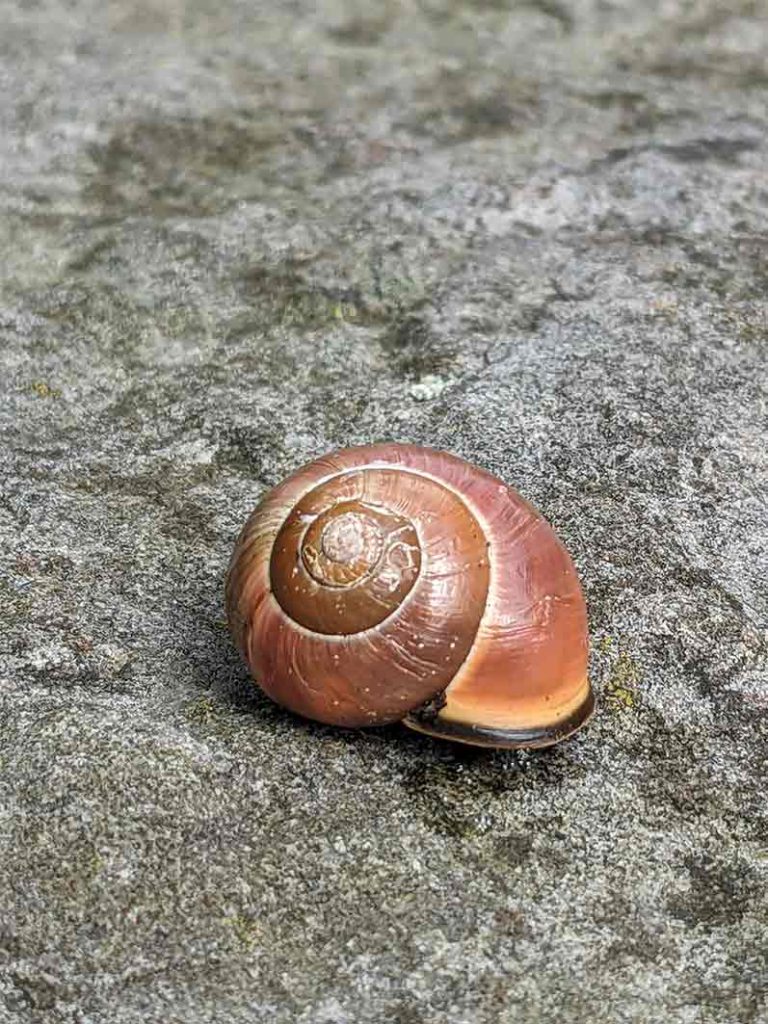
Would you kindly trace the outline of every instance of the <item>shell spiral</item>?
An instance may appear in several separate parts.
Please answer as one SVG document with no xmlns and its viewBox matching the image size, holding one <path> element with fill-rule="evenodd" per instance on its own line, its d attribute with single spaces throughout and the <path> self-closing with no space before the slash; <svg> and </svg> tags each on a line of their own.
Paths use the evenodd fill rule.
<svg viewBox="0 0 768 1024">
<path fill-rule="evenodd" d="M 583 594 L 571 558 L 543 517 L 503 481 L 448 453 L 411 445 L 384 444 L 341 450 L 304 466 L 267 494 L 246 522 L 233 553 L 226 585 L 227 614 L 234 638 L 258 683 L 268 695 L 294 712 L 323 722 L 350 727 L 380 725 L 401 720 L 416 730 L 473 744 L 496 746 L 543 746 L 557 741 L 579 728 L 593 712 L 593 699 L 587 676 L 587 622 Z"/>
</svg>

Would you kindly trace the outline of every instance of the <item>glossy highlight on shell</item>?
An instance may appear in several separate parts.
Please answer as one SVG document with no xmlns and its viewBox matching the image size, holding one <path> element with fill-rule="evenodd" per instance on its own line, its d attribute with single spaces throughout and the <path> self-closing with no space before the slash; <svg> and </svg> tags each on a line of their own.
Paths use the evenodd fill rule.
<svg viewBox="0 0 768 1024">
<path fill-rule="evenodd" d="M 510 747 L 543 746 L 559 741 L 585 723 L 594 709 L 587 673 L 587 619 L 581 588 L 571 558 L 543 517 L 503 481 L 453 455 L 428 448 L 390 443 L 341 450 L 301 468 L 265 496 L 244 525 L 231 561 L 226 590 L 228 618 L 235 640 L 258 683 L 269 696 L 298 714 L 348 728 L 401 722 L 421 732 L 477 745 Z"/>
</svg>

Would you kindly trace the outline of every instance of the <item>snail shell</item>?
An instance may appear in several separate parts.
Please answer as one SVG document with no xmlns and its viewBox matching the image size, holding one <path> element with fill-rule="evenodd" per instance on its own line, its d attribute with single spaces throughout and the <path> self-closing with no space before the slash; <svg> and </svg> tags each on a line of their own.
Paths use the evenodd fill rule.
<svg viewBox="0 0 768 1024">
<path fill-rule="evenodd" d="M 476 745 L 510 747 L 546 746 L 572 733 L 592 715 L 594 703 L 587 675 L 588 636 L 585 602 L 570 556 L 543 517 L 516 492 L 494 476 L 450 454 L 424 447 L 388 443 L 341 450 L 302 467 L 265 496 L 242 529 L 231 561 L 226 588 L 227 611 L 233 637 L 260 686 L 273 700 L 306 717 L 349 728 L 399 722 L 422 732 Z"/>
</svg>

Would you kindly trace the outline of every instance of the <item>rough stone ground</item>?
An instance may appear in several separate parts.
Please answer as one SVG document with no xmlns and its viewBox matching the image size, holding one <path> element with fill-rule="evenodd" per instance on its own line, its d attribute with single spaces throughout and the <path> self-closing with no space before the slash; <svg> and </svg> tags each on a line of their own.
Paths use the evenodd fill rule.
<svg viewBox="0 0 768 1024">
<path fill-rule="evenodd" d="M 269 0 L 8 1 L 0 3 L 0 433 L 0 1021 L 22 1024 L 485 1024 L 491 1022 L 747 1024 L 768 1020 L 767 597 L 768 10 L 762 0 Z M 400 731 L 346 733 L 302 723 L 273 706 L 250 686 L 222 624 L 222 577 L 235 532 L 260 493 L 297 465 L 335 446 L 388 438 L 441 445 L 502 475 L 544 510 L 572 550 L 588 592 L 600 713 L 585 733 L 549 753 L 468 752 Z"/>
</svg>

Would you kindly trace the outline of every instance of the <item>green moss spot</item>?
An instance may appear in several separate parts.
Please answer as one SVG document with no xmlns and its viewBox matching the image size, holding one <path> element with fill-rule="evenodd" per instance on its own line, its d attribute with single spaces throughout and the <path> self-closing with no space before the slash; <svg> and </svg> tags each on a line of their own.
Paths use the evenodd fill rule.
<svg viewBox="0 0 768 1024">
<path fill-rule="evenodd" d="M 203 696 L 191 702 L 186 706 L 185 713 L 188 720 L 197 724 L 207 724 L 215 719 L 218 710 L 216 702 L 211 696 Z"/>
<path fill-rule="evenodd" d="M 30 386 L 31 391 L 41 398 L 59 398 L 61 395 L 61 390 L 53 387 L 44 381 L 35 381 Z"/>
<path fill-rule="evenodd" d="M 223 923 L 230 928 L 239 944 L 246 950 L 252 950 L 263 936 L 264 930 L 260 922 L 248 915 L 238 914 L 225 918 Z"/>
<path fill-rule="evenodd" d="M 640 683 L 641 675 L 639 667 L 629 654 L 623 650 L 619 650 L 611 668 L 606 687 L 606 694 L 607 702 L 612 708 L 622 711 L 634 710 L 638 702 L 638 688 Z M 608 653 L 612 647 L 612 641 L 610 637 L 606 637 L 601 641 L 600 648 L 603 653 Z"/>
<path fill-rule="evenodd" d="M 83 876 L 85 880 L 92 881 L 100 874 L 104 867 L 104 861 L 101 855 L 95 850 L 83 861 Z"/>
</svg>

